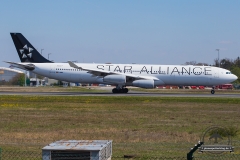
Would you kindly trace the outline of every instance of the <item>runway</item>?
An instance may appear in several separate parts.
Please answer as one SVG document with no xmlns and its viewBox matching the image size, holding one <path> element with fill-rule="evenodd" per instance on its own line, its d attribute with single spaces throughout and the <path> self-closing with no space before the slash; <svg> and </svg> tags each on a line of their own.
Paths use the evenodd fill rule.
<svg viewBox="0 0 240 160">
<path fill-rule="evenodd" d="M 43 96 L 132 96 L 151 97 L 213 97 L 232 98 L 240 98 L 240 94 L 232 93 L 225 93 L 227 94 L 221 93 L 216 93 L 213 95 L 209 93 L 210 94 L 196 93 L 154 93 L 142 92 L 130 91 L 130 92 L 126 94 L 127 93 L 118 94 L 114 94 L 110 92 L 24 92 L 6 91 L 2 91 L 1 90 L 0 95 L 25 95 L 32 96 L 30 95 L 38 96 L 36 95 Z"/>
</svg>

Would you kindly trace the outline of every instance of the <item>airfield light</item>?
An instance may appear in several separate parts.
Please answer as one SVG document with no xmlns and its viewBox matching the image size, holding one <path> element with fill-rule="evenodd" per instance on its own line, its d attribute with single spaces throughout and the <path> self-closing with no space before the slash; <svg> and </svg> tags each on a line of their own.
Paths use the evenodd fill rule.
<svg viewBox="0 0 240 160">
<path fill-rule="evenodd" d="M 49 59 L 49 55 L 52 53 L 48 53 L 48 61 Z"/>
<path fill-rule="evenodd" d="M 220 67 L 219 54 L 219 50 L 221 49 L 216 49 L 217 52 L 218 50 L 218 67 Z"/>
</svg>

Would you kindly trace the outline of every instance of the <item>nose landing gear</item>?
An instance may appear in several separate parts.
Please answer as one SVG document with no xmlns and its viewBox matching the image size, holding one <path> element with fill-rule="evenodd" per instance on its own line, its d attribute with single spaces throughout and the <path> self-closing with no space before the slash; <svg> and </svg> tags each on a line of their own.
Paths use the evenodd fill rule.
<svg viewBox="0 0 240 160">
<path fill-rule="evenodd" d="M 215 87 L 213 86 L 211 90 L 211 94 L 215 94 L 215 89 L 214 91 Z"/>
</svg>

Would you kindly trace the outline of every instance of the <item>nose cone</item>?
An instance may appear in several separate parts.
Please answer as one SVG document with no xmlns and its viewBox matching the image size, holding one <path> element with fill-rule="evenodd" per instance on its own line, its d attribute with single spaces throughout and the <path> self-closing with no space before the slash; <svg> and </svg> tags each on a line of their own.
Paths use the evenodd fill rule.
<svg viewBox="0 0 240 160">
<path fill-rule="evenodd" d="M 238 77 L 236 75 L 232 74 L 232 81 L 234 81 L 238 79 Z"/>
</svg>

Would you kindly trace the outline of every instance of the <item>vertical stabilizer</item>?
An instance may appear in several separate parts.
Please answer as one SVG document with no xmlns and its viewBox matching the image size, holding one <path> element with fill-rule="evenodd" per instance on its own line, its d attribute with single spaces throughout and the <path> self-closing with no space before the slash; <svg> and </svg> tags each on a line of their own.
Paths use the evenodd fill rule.
<svg viewBox="0 0 240 160">
<path fill-rule="evenodd" d="M 22 63 L 23 62 L 41 63 L 53 63 L 53 62 L 48 60 L 41 55 L 31 44 L 21 33 L 10 33 L 14 43 L 20 59 Z"/>
</svg>

